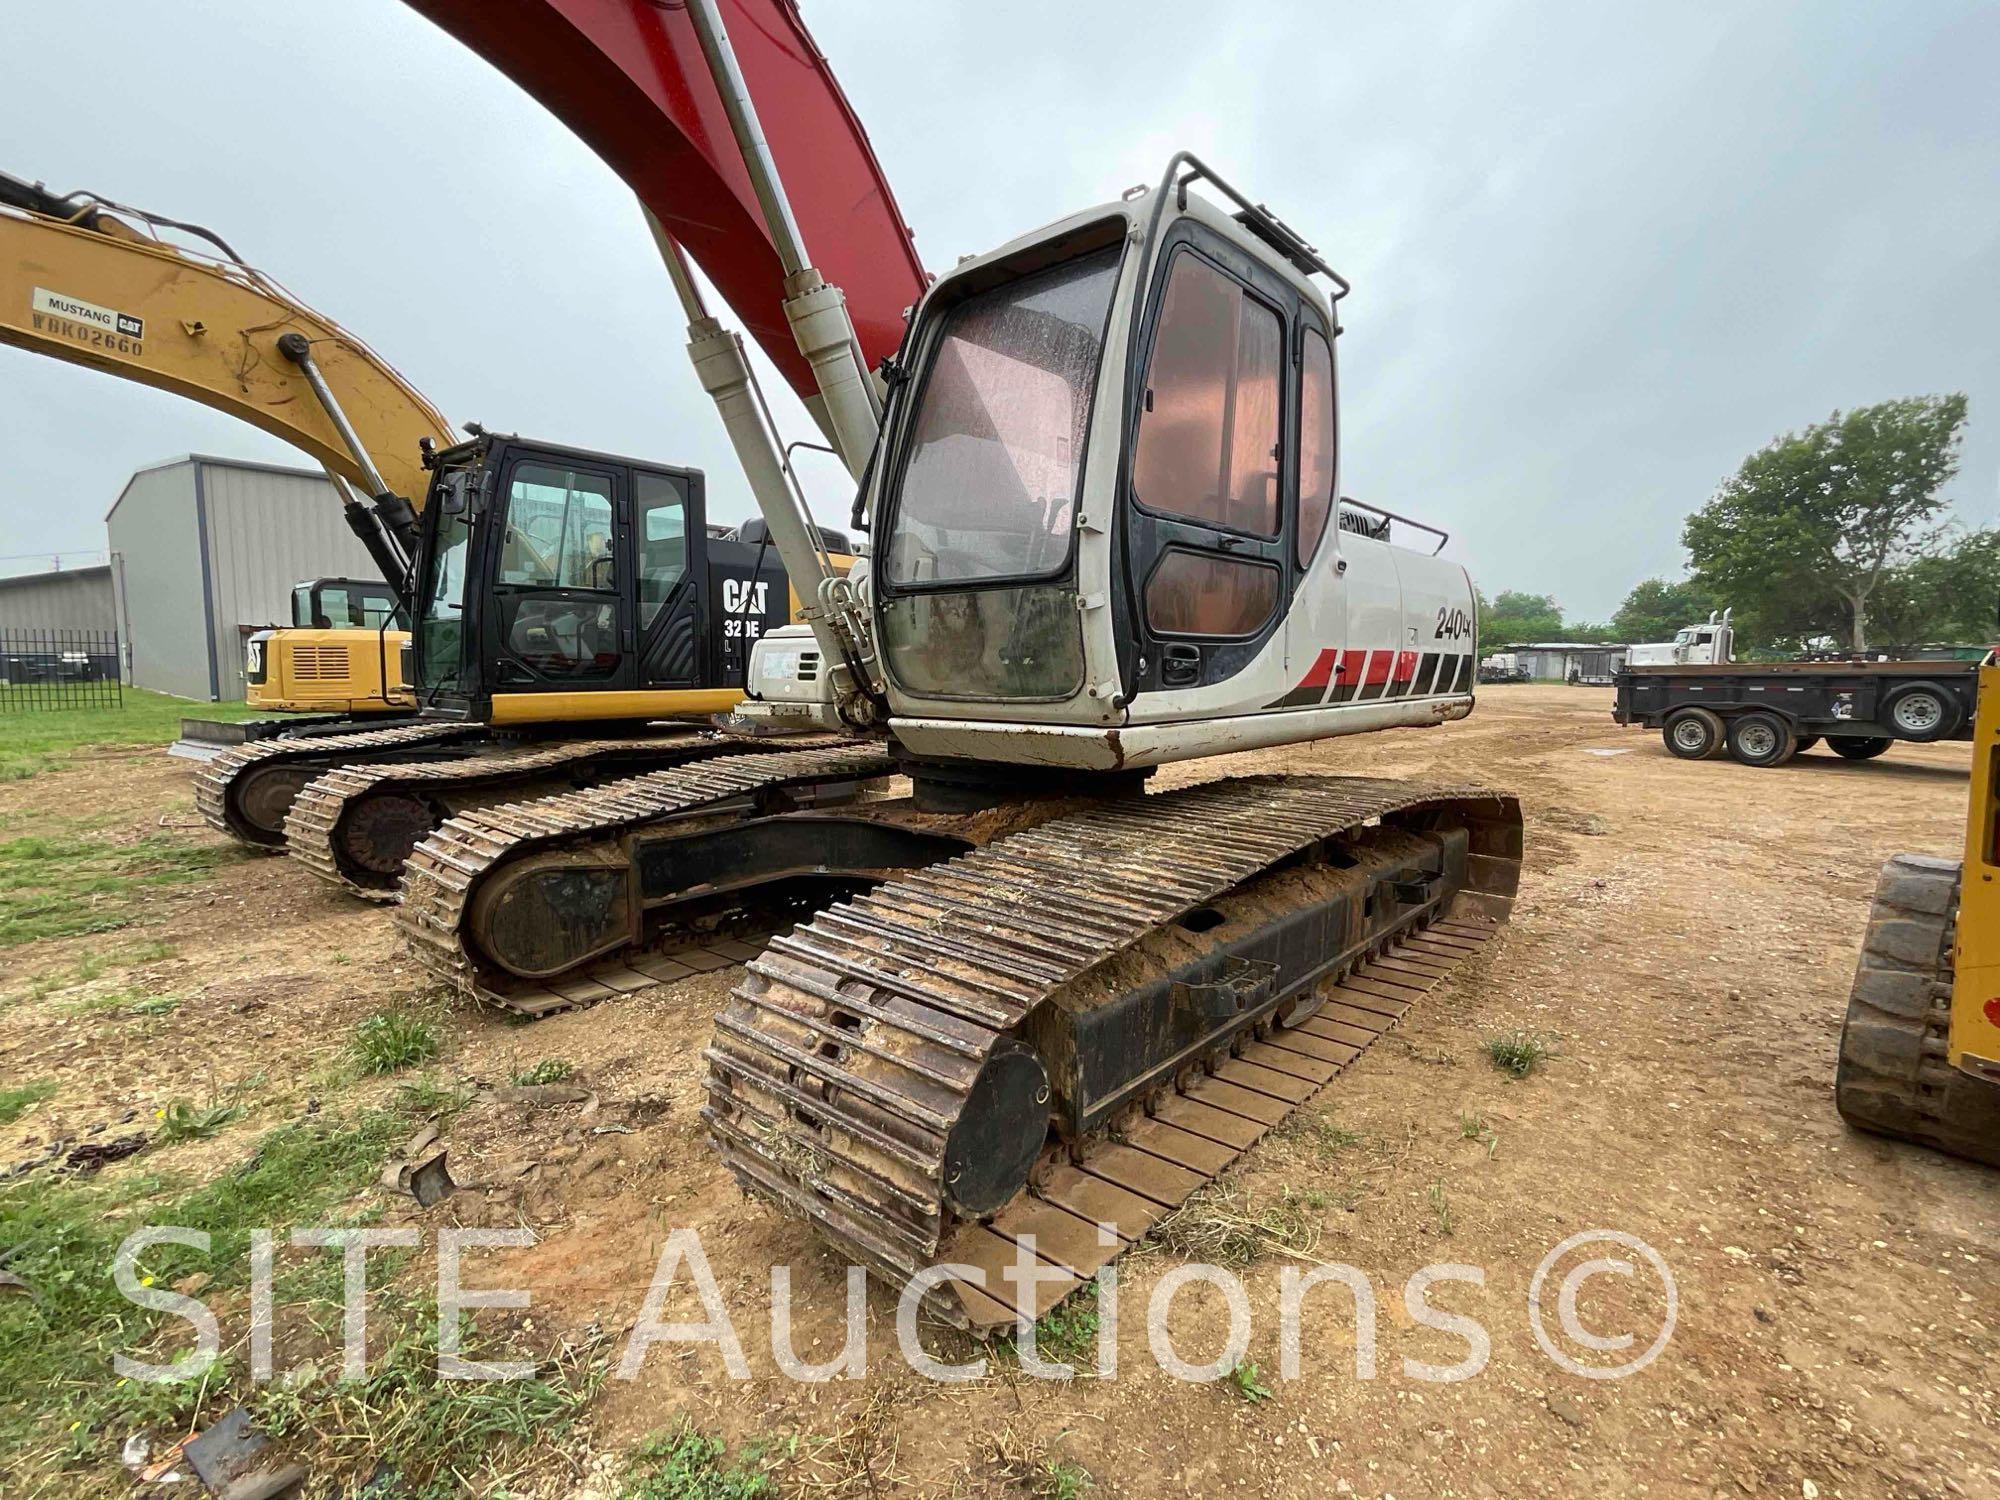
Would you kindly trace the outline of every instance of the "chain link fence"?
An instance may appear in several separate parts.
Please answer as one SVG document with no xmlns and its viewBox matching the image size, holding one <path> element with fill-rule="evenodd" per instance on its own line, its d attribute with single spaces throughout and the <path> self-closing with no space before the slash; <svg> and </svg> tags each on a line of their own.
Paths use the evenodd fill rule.
<svg viewBox="0 0 2000 1500">
<path fill-rule="evenodd" d="M 0 715 L 82 708 L 114 708 L 121 705 L 121 674 L 117 632 L 82 629 L 0 628 Z"/>
</svg>

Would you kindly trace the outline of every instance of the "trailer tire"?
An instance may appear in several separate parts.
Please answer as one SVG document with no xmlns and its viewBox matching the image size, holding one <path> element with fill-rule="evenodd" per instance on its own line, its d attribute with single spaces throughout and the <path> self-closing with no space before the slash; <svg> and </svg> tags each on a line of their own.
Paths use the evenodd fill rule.
<svg viewBox="0 0 2000 1500">
<path fill-rule="evenodd" d="M 1778 714 L 1755 710 L 1733 718 L 1728 724 L 1727 739 L 1729 754 L 1742 765 L 1757 767 L 1774 767 L 1788 761 L 1796 751 L 1796 735 L 1790 724 Z"/>
<path fill-rule="evenodd" d="M 1850 760 L 1863 760 L 1875 758 L 1885 752 L 1895 742 L 1888 736 L 1829 736 L 1827 742 L 1837 755 Z"/>
<path fill-rule="evenodd" d="M 1881 718 L 1903 738 L 1916 742 L 1930 742 L 1947 737 L 1959 727 L 1962 715 L 1957 699 L 1949 690 L 1934 682 L 1920 681 L 1904 684 L 1893 690 L 1883 702 Z"/>
<path fill-rule="evenodd" d="M 1669 715 L 1662 726 L 1662 738 L 1670 753 L 1680 758 L 1692 760 L 1713 759 L 1725 749 L 1725 729 L 1720 717 L 1708 708 L 1693 707 L 1680 709 Z"/>
</svg>

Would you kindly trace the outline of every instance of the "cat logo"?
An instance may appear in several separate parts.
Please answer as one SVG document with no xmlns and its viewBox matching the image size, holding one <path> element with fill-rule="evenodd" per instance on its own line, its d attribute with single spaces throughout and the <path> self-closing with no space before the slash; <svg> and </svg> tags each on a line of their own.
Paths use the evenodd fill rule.
<svg viewBox="0 0 2000 1500">
<path fill-rule="evenodd" d="M 767 611 L 769 582 L 744 579 L 724 579 L 723 584 L 723 604 L 725 612 L 732 615 L 751 614 L 761 617 Z"/>
</svg>

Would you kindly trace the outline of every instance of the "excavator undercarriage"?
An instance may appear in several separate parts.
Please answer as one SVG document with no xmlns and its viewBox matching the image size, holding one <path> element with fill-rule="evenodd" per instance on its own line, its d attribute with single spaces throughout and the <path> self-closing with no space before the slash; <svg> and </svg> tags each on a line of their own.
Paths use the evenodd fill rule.
<svg viewBox="0 0 2000 1500">
<path fill-rule="evenodd" d="M 1272 777 L 1221 782 L 1109 804 L 1048 822 L 835 906 L 769 944 L 716 1022 L 705 1113 L 714 1142 L 745 1189 L 809 1220 L 844 1252 L 899 1286 L 936 1264 L 931 1301 L 945 1318 L 982 1329 L 1040 1315 L 1312 1095 L 1505 920 L 1518 881 L 1521 823 L 1514 799 L 1478 789 L 1344 778 Z M 1023 1282 L 1008 1274 L 1022 1246 L 1059 1275 Z"/>
</svg>

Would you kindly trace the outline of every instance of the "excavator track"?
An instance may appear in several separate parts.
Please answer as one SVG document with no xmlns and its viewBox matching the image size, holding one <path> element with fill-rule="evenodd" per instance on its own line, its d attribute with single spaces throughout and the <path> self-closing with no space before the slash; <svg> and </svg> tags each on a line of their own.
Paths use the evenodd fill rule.
<svg viewBox="0 0 2000 1500">
<path fill-rule="evenodd" d="M 276 790 L 267 796 L 256 796 L 253 782 L 264 775 L 284 776 L 295 793 L 305 763 L 350 756 L 397 755 L 439 749 L 486 733 L 476 724 L 422 723 L 341 735 L 256 740 L 211 757 L 196 773 L 194 790 L 197 811 L 212 828 L 245 844 L 276 850 L 285 844 L 283 817 L 291 797 Z M 246 791 L 258 806 L 245 806 Z"/>
<path fill-rule="evenodd" d="M 1948 1047 L 1961 867 L 1958 861 L 1904 854 L 1890 859 L 1881 871 L 1840 1042 L 1835 1091 L 1838 1110 L 1851 1125 L 1870 1132 L 1918 1143 L 2000 1167 L 2000 1086 L 1951 1066 Z"/>
<path fill-rule="evenodd" d="M 890 754 L 879 747 L 849 744 L 725 756 L 641 775 L 574 792 L 464 812 L 450 819 L 419 844 L 406 865 L 396 922 L 418 962 L 458 989 L 487 1003 L 530 1017 L 589 1003 L 686 973 L 674 958 L 644 957 L 630 945 L 620 946 L 608 962 L 543 982 L 508 974 L 479 953 L 474 906 L 481 882 L 503 861 L 542 850 L 608 842 L 642 827 L 740 810 L 748 814 L 769 796 L 799 797 L 890 777 L 896 768 Z"/>
<path fill-rule="evenodd" d="M 522 746 L 454 761 L 348 765 L 334 768 L 307 785 L 295 798 L 285 824 L 286 851 L 305 868 L 349 894 L 369 900 L 393 902 L 410 848 L 445 818 L 486 802 L 523 800 L 542 794 L 530 789 L 539 783 L 556 792 L 564 780 L 596 782 L 649 769 L 665 769 L 748 749 L 745 743 L 693 728 L 658 735 Z"/>
<path fill-rule="evenodd" d="M 1042 824 L 836 905 L 767 945 L 716 1021 L 704 1112 L 712 1141 L 745 1191 L 807 1221 L 845 1255 L 899 1287 L 922 1274 L 928 1303 L 947 1320 L 984 1331 L 1042 1314 L 1232 1162 L 1397 1022 L 1413 1001 L 1486 943 L 1511 908 L 1523 848 L 1517 800 L 1485 789 L 1346 778 L 1235 779 L 1121 801 Z M 1162 1058 L 1131 1061 L 1186 1004 L 1198 1012 Z M 1008 1275 L 1025 1242 L 1044 1281 Z M 1306 919 L 1316 898 L 1334 918 L 1316 928 Z M 1268 969 L 1290 986 L 1259 991 Z"/>
</svg>

